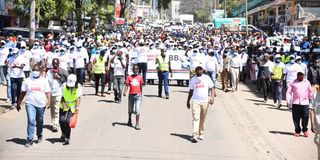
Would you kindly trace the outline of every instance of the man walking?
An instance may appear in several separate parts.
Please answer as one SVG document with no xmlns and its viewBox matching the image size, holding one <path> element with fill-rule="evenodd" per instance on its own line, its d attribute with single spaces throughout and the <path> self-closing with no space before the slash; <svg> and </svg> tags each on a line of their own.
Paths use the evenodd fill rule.
<svg viewBox="0 0 320 160">
<path fill-rule="evenodd" d="M 304 78 L 304 73 L 302 72 L 298 72 L 297 75 L 297 79 L 292 82 L 288 87 L 287 94 L 286 92 L 287 100 L 287 104 L 291 104 L 288 100 L 291 95 L 292 95 L 292 115 L 295 128 L 295 132 L 294 136 L 299 137 L 300 135 L 301 130 L 306 138 L 307 136 L 308 138 L 308 130 L 307 125 L 308 127 L 309 111 L 309 103 L 313 96 L 311 85 L 309 81 L 305 79 Z M 302 130 L 300 124 L 300 120 L 302 120 Z"/>
<path fill-rule="evenodd" d="M 282 55 L 279 54 L 275 55 L 275 61 L 272 67 L 271 76 L 272 85 L 274 93 L 273 94 L 274 106 L 278 108 L 282 107 L 281 106 L 282 96 L 283 76 L 283 71 L 285 66 L 283 62 L 281 62 L 281 56 Z"/>
<path fill-rule="evenodd" d="M 233 52 L 228 65 L 228 71 L 232 72 L 231 73 L 231 79 L 232 91 L 234 92 L 239 88 L 237 88 L 239 80 L 239 74 L 242 70 L 242 64 L 241 59 L 237 51 L 235 51 Z"/>
<path fill-rule="evenodd" d="M 106 81 L 105 83 L 106 76 L 105 75 L 107 63 L 105 57 L 105 50 L 102 50 L 99 55 L 99 56 L 94 59 L 93 62 L 93 68 L 95 83 L 95 95 L 98 95 L 99 83 L 101 79 L 101 96 L 104 97 L 106 96 L 104 92 L 105 88 Z"/>
<path fill-rule="evenodd" d="M 200 140 L 204 140 L 204 126 L 205 120 L 207 113 L 208 106 L 213 104 L 214 102 L 214 86 L 212 80 L 208 76 L 203 74 L 204 70 L 201 66 L 197 66 L 195 72 L 196 72 L 196 76 L 192 77 L 189 85 L 189 89 L 190 89 L 187 101 L 187 107 L 189 110 L 191 106 L 190 103 L 191 97 L 192 99 L 192 104 L 193 126 L 193 130 L 192 137 L 191 141 L 194 143 L 198 143 L 198 139 Z M 210 91 L 211 95 L 210 99 L 208 98 L 209 94 L 208 95 L 208 90 Z"/>
<path fill-rule="evenodd" d="M 52 61 L 53 69 L 49 70 L 47 73 L 47 77 L 51 90 L 52 95 L 52 100 L 50 106 L 51 115 L 52 125 L 52 132 L 56 132 L 58 131 L 59 119 L 59 109 L 61 104 L 61 100 L 62 94 L 63 84 L 67 81 L 68 73 L 66 70 L 60 67 L 60 62 L 58 58 L 54 58 Z"/>
<path fill-rule="evenodd" d="M 172 77 L 172 74 L 171 65 L 168 54 L 167 56 L 166 53 L 166 47 L 163 45 L 165 44 L 160 44 L 159 48 L 161 52 L 161 54 L 157 57 L 156 62 L 157 69 L 158 73 L 158 81 L 159 79 L 158 88 L 158 97 L 162 97 L 162 86 L 164 82 L 164 87 L 166 99 L 169 99 L 169 74 L 170 72 Z"/>
<path fill-rule="evenodd" d="M 115 64 L 114 65 L 114 88 L 113 86 L 114 92 L 114 98 L 115 102 L 120 103 L 121 101 L 121 99 L 123 88 L 125 77 L 126 60 L 124 56 L 121 54 L 123 54 L 121 50 L 118 50 L 115 56 L 111 59 L 111 63 Z"/>
</svg>

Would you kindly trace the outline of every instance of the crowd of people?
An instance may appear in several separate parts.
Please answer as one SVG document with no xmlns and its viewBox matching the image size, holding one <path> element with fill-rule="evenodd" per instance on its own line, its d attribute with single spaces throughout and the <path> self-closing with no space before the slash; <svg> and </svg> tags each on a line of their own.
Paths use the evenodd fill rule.
<svg viewBox="0 0 320 160">
<path fill-rule="evenodd" d="M 165 98 L 169 99 L 170 93 L 169 88 L 170 78 L 175 72 L 172 68 L 167 53 L 169 51 L 184 51 L 180 57 L 181 61 L 187 61 L 190 74 L 189 86 L 190 90 L 187 105 L 189 109 L 191 98 L 193 109 L 193 141 L 204 139 L 203 127 L 209 103 L 214 104 L 214 99 L 217 95 L 216 90 L 217 83 L 221 81 L 223 91 L 228 93 L 230 87 L 232 92 L 236 92 L 240 83 L 252 82 L 256 87 L 258 93 L 262 92 L 264 101 L 266 104 L 270 95 L 276 108 L 284 106 L 282 102 L 284 97 L 287 102 L 286 106 L 292 109 L 296 137 L 300 136 L 301 131 L 306 138 L 308 134 L 309 104 L 313 103 L 312 109 L 316 109 L 318 99 L 312 100 L 319 90 L 320 76 L 320 61 L 315 49 L 320 48 L 320 39 L 313 35 L 310 40 L 296 36 L 292 40 L 292 49 L 288 50 L 264 47 L 265 36 L 253 35 L 245 36 L 238 33 L 220 32 L 216 30 L 202 27 L 197 29 L 164 31 L 154 29 L 142 31 L 136 31 L 132 29 L 124 31 L 118 30 L 108 33 L 98 31 L 84 34 L 69 33 L 56 37 L 52 35 L 38 40 L 32 45 L 28 46 L 21 36 L 11 36 L 1 37 L 0 48 L 0 85 L 7 85 L 7 102 L 11 103 L 12 107 L 20 110 L 21 101 L 25 96 L 28 116 L 28 146 L 32 145 L 33 135 L 35 123 L 43 124 L 43 108 L 47 106 L 51 107 L 52 131 L 57 132 L 59 124 L 63 133 L 61 138 L 69 145 L 70 133 L 68 122 L 79 106 L 82 92 L 81 86 L 87 83 L 94 83 L 95 95 L 105 97 L 113 92 L 115 102 L 120 103 L 129 90 L 128 126 L 132 126 L 131 114 L 137 114 L 135 129 L 140 130 L 139 120 L 141 109 L 141 95 L 143 87 L 147 84 L 148 62 L 148 52 L 155 52 L 159 53 L 156 59 L 156 67 L 158 74 L 158 96 L 162 98 L 162 91 L 164 87 Z M 319 130 L 319 121 L 312 120 L 312 131 Z M 37 134 L 40 142 L 42 137 L 42 128 L 37 125 Z M 306 53 L 293 50 L 295 45 L 299 45 L 302 50 L 310 49 Z M 318 112 L 310 112 L 314 115 L 319 116 Z M 302 129 L 299 123 L 302 119 Z M 47 100 L 48 104 L 42 103 Z"/>
</svg>

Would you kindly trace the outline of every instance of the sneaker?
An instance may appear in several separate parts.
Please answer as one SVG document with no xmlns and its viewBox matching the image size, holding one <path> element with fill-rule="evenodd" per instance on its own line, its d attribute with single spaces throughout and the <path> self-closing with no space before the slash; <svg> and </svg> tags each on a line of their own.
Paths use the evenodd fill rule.
<svg viewBox="0 0 320 160">
<path fill-rule="evenodd" d="M 61 143 L 62 142 L 65 142 L 66 139 L 64 134 L 62 134 L 60 138 Z"/>
<path fill-rule="evenodd" d="M 111 91 L 107 91 L 107 94 L 111 94 Z"/>
<path fill-rule="evenodd" d="M 277 108 L 279 108 L 283 105 L 279 103 L 278 103 L 277 106 Z"/>
<path fill-rule="evenodd" d="M 141 130 L 140 126 L 138 125 L 136 125 L 135 128 L 137 130 Z"/>
<path fill-rule="evenodd" d="M 300 133 L 295 133 L 294 135 L 295 137 L 299 137 L 300 135 Z"/>
<path fill-rule="evenodd" d="M 189 140 L 193 143 L 198 143 L 198 141 L 196 137 L 193 137 Z"/>
<path fill-rule="evenodd" d="M 160 94 L 158 94 L 158 97 L 161 98 L 163 96 Z"/>
<path fill-rule="evenodd" d="M 17 104 L 15 103 L 13 104 L 12 104 L 11 108 L 16 108 L 17 106 Z"/>
<path fill-rule="evenodd" d="M 305 131 L 304 133 L 303 131 L 304 137 L 308 137 L 309 135 L 307 131 Z"/>
<path fill-rule="evenodd" d="M 169 99 L 169 96 L 166 96 L 166 99 Z"/>
<path fill-rule="evenodd" d="M 25 143 L 25 147 L 31 147 L 32 146 L 32 142 L 27 140 L 26 145 Z"/>
<path fill-rule="evenodd" d="M 64 144 L 62 145 L 69 145 L 70 143 L 70 139 L 66 138 Z"/>
<path fill-rule="evenodd" d="M 204 135 L 200 135 L 198 139 L 200 140 L 204 140 Z"/>
<path fill-rule="evenodd" d="M 267 103 L 267 102 L 266 98 L 263 102 L 263 103 Z"/>
<path fill-rule="evenodd" d="M 42 137 L 39 137 L 37 141 L 37 145 L 38 144 L 42 142 Z"/>
</svg>

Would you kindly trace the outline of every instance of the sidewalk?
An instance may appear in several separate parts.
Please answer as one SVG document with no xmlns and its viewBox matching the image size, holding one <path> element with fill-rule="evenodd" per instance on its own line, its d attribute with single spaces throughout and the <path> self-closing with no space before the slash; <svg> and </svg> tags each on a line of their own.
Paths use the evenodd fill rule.
<svg viewBox="0 0 320 160">
<path fill-rule="evenodd" d="M 7 97 L 7 93 L 6 86 L 0 86 L 0 115 L 1 115 L 13 109 L 11 109 L 11 105 L 10 103 L 6 103 Z"/>
</svg>

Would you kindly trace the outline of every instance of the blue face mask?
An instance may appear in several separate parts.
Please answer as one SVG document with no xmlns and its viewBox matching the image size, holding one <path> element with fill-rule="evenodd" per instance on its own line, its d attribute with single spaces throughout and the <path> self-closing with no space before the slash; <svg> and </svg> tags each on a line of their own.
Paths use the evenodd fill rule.
<svg viewBox="0 0 320 160">
<path fill-rule="evenodd" d="M 281 59 L 276 59 L 276 63 L 280 63 L 281 61 Z"/>
<path fill-rule="evenodd" d="M 290 60 L 290 63 L 293 64 L 296 62 L 294 60 Z"/>
<path fill-rule="evenodd" d="M 35 78 L 39 78 L 40 74 L 40 72 L 38 71 L 32 71 L 32 77 Z"/>
</svg>

